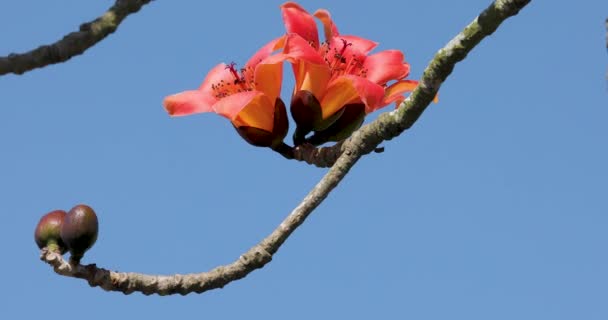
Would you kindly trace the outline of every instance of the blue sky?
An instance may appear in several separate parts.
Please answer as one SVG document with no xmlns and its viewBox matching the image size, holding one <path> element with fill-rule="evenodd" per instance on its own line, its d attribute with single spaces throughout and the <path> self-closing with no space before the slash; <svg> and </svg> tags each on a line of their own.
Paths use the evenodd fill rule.
<svg viewBox="0 0 608 320">
<path fill-rule="evenodd" d="M 32 232 L 42 213 L 86 202 L 99 212 L 100 238 L 82 261 L 115 270 L 163 274 L 200 272 L 230 262 L 273 230 L 327 170 L 284 159 L 269 150 L 246 145 L 225 119 L 209 114 L 170 119 L 160 105 L 164 96 L 198 86 L 209 69 L 221 61 L 242 63 L 263 44 L 284 32 L 277 1 L 251 2 L 156 1 L 126 20 L 114 34 L 72 61 L 19 75 L 0 76 L 2 112 L 0 119 L 0 200 L 3 288 L 0 298 L 0 319 L 72 316 L 100 319 L 135 317 L 151 319 L 182 318 L 232 319 L 253 314 L 258 319 L 608 319 L 608 166 L 608 87 L 604 21 L 608 15 L 608 2 L 592 0 L 580 5 L 554 1 L 535 1 L 471 52 L 442 87 L 440 104 L 432 105 L 409 132 L 384 144 L 386 152 L 365 157 L 264 268 L 227 287 L 200 295 L 160 297 L 105 292 L 82 281 L 58 276 L 39 260 Z M 380 49 L 401 48 L 412 66 L 411 78 L 417 79 L 432 56 L 491 2 L 481 1 L 382 1 L 364 2 L 300 1 L 310 12 L 320 7 L 329 9 L 342 33 L 360 35 L 380 42 Z M 105 11 L 114 1 L 6 1 L 0 25 L 0 55 L 27 50 L 54 41 Z M 293 85 L 291 78 L 284 83 L 285 98 Z"/>
</svg>

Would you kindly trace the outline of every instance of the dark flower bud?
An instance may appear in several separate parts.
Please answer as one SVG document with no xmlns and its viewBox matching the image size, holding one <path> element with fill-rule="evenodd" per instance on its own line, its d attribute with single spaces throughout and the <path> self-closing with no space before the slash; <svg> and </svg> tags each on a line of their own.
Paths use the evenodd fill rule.
<svg viewBox="0 0 608 320">
<path fill-rule="evenodd" d="M 317 99 L 312 92 L 305 90 L 297 91 L 292 98 L 290 111 L 297 126 L 293 136 L 293 141 L 296 146 L 306 142 L 306 136 L 311 132 L 324 130 L 334 123 L 342 114 L 345 108 L 342 108 L 333 114 L 329 115 L 323 115 L 322 107 Z"/>
<path fill-rule="evenodd" d="M 60 231 L 63 223 L 66 216 L 66 212 L 62 210 L 54 210 L 44 215 L 40 220 L 36 227 L 34 236 L 37 246 L 41 249 L 45 247 L 52 251 L 64 254 L 67 250 L 66 246 L 62 240 L 60 235 Z"/>
<path fill-rule="evenodd" d="M 307 139 L 307 142 L 317 146 L 329 141 L 340 141 L 347 138 L 362 125 L 366 114 L 365 111 L 365 105 L 362 103 L 356 103 L 354 104 L 348 104 L 344 106 L 340 115 L 330 126 L 323 130 L 315 132 L 311 137 Z"/>
<path fill-rule="evenodd" d="M 93 209 L 86 205 L 80 204 L 69 210 L 61 227 L 61 238 L 71 253 L 70 262 L 78 264 L 86 251 L 92 247 L 96 240 L 98 235 L 98 219 Z"/>
<path fill-rule="evenodd" d="M 300 90 L 294 94 L 291 101 L 290 110 L 295 123 L 300 127 L 312 130 L 313 126 L 322 119 L 322 112 L 319 100 L 311 92 L 306 90 Z"/>
<path fill-rule="evenodd" d="M 322 120 L 322 112 L 320 104 L 317 98 L 313 94 L 312 92 L 306 90 L 302 90 L 295 93 L 292 98 L 290 108 L 291 114 L 297 126 L 293 138 L 294 144 L 298 145 L 304 142 L 306 135 L 312 131 L 315 124 Z"/>
</svg>

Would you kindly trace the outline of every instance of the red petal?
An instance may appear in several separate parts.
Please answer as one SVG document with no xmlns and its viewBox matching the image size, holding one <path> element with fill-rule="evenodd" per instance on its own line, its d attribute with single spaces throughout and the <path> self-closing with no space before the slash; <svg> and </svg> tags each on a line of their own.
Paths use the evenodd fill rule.
<svg viewBox="0 0 608 320">
<path fill-rule="evenodd" d="M 230 95 L 221 99 L 215 103 L 212 107 L 215 112 L 227 118 L 232 121 L 236 118 L 240 111 L 244 108 L 250 103 L 252 99 L 259 95 L 262 95 L 263 93 L 256 91 L 245 91 Z"/>
<path fill-rule="evenodd" d="M 214 67 L 207 75 L 205 79 L 198 89 L 207 94 L 212 95 L 213 91 L 212 86 L 213 85 L 219 84 L 222 80 L 226 82 L 230 82 L 234 80 L 234 77 L 228 69 L 226 64 L 222 63 Z"/>
<path fill-rule="evenodd" d="M 163 102 L 164 107 L 170 116 L 183 116 L 205 112 L 213 112 L 212 106 L 216 101 L 215 97 L 204 93 L 198 90 L 189 90 L 166 97 Z"/>
<path fill-rule="evenodd" d="M 293 62 L 301 59 L 312 63 L 319 64 L 326 64 L 322 56 L 317 49 L 313 48 L 306 39 L 296 34 L 288 34 L 283 52 L 289 60 Z"/>
<path fill-rule="evenodd" d="M 249 60 L 245 65 L 245 68 L 250 68 L 255 69 L 258 63 L 259 63 L 271 55 L 275 51 L 282 48 L 285 43 L 285 36 L 283 36 L 278 38 L 271 41 L 258 50 Z"/>
<path fill-rule="evenodd" d="M 315 48 L 319 48 L 319 43 L 317 27 L 313 17 L 304 9 L 299 5 L 293 2 L 287 2 L 281 6 L 282 14 L 287 33 L 296 33 L 311 43 L 312 43 Z"/>
<path fill-rule="evenodd" d="M 328 40 L 332 39 L 334 36 L 338 36 L 339 34 L 337 28 L 333 22 L 331 18 L 330 14 L 327 10 L 323 9 L 318 9 L 313 15 L 321 21 L 324 27 L 325 39 Z"/>
<path fill-rule="evenodd" d="M 368 56 L 363 63 L 363 68 L 367 70 L 366 78 L 371 81 L 378 84 L 383 85 L 392 80 L 398 80 L 406 77 L 409 73 L 409 64 L 404 63 L 404 56 L 402 52 L 398 50 L 387 50 Z"/>
<path fill-rule="evenodd" d="M 366 107 L 366 113 L 372 112 L 382 107 L 382 100 L 384 96 L 384 88 L 364 78 L 351 75 L 345 75 L 333 80 L 329 85 L 325 94 L 321 100 L 321 105 L 324 120 L 341 109 L 345 104 L 362 101 Z"/>
</svg>

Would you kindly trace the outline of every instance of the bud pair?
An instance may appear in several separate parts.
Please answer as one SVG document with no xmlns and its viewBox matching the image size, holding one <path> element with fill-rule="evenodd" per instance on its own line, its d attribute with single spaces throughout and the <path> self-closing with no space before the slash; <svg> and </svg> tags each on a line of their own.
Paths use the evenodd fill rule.
<svg viewBox="0 0 608 320">
<path fill-rule="evenodd" d="M 35 230 L 35 241 L 40 249 L 46 247 L 50 250 L 62 254 L 70 250 L 71 257 L 70 261 L 76 264 L 79 263 L 85 252 L 92 247 L 97 238 L 98 232 L 98 219 L 93 209 L 85 205 L 78 205 L 67 212 L 60 210 L 55 210 L 48 213 L 41 218 Z"/>
</svg>

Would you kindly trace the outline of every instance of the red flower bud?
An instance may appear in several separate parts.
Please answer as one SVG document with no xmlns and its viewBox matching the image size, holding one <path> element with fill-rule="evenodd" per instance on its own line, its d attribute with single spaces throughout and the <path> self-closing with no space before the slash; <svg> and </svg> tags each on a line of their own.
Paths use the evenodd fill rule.
<svg viewBox="0 0 608 320">
<path fill-rule="evenodd" d="M 36 243 L 40 249 L 46 247 L 50 250 L 64 254 L 67 250 L 65 245 L 60 236 L 60 230 L 66 216 L 66 212 L 62 210 L 54 210 L 43 216 L 36 227 L 34 236 Z"/>
</svg>

